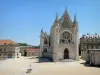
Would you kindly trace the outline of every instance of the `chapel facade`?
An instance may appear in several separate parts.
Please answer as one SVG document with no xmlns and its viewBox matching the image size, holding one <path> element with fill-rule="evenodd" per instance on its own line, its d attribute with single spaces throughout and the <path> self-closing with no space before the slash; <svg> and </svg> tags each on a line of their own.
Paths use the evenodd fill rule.
<svg viewBox="0 0 100 75">
<path fill-rule="evenodd" d="M 54 61 L 59 61 L 65 59 L 69 59 L 78 60 L 79 53 L 78 50 L 78 24 L 76 18 L 76 16 L 74 16 L 74 20 L 73 21 L 71 20 L 69 15 L 67 11 L 66 9 L 64 13 L 60 19 L 58 18 L 58 14 L 57 14 L 53 24 L 51 28 L 49 36 L 45 31 L 44 33 L 43 29 L 41 30 L 40 39 L 40 57 L 46 57 L 50 58 Z"/>
</svg>

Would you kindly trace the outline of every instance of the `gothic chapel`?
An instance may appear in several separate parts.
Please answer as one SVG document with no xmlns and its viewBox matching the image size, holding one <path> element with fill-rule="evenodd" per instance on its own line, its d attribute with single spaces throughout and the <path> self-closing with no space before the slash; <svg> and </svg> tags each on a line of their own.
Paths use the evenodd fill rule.
<svg viewBox="0 0 100 75">
<path fill-rule="evenodd" d="M 71 20 L 69 15 L 67 11 L 66 9 L 65 11 L 61 18 L 59 19 L 57 14 L 56 17 L 50 31 L 50 35 L 48 35 L 45 31 L 44 33 L 42 28 L 41 32 L 40 37 L 40 52 L 41 50 L 40 55 L 40 57 L 46 57 L 52 59 L 54 61 L 58 61 L 66 59 L 69 59 L 78 60 L 78 54 L 79 56 L 78 51 L 78 26 L 76 18 L 76 16 L 74 16 L 74 20 L 72 23 L 72 20 Z"/>
</svg>

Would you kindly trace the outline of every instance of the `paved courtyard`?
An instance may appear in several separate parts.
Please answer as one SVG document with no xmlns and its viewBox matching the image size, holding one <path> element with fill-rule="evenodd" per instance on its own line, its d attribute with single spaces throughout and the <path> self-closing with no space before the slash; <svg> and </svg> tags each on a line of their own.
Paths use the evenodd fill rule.
<svg viewBox="0 0 100 75">
<path fill-rule="evenodd" d="M 100 67 L 93 67 L 87 66 L 82 63 L 85 62 L 81 60 L 76 62 L 75 61 L 69 62 L 56 62 L 58 63 L 52 62 L 41 62 L 39 63 L 37 58 L 27 57 L 22 57 L 20 58 L 12 59 L 0 60 L 0 75 L 100 75 Z M 26 72 L 29 67 L 31 63 L 32 72 L 30 73 L 26 73 Z"/>
</svg>

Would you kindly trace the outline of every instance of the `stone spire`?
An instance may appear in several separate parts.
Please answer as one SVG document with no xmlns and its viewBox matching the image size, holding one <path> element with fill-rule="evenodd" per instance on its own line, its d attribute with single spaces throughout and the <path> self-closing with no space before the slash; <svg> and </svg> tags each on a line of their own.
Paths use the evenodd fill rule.
<svg viewBox="0 0 100 75">
<path fill-rule="evenodd" d="M 57 24 L 59 21 L 58 17 L 58 13 L 56 13 L 56 15 L 53 26 L 57 25 Z"/>
<path fill-rule="evenodd" d="M 58 13 L 56 13 L 56 20 L 58 20 Z"/>
<path fill-rule="evenodd" d="M 44 35 L 43 29 L 42 27 L 40 34 L 41 34 L 40 37 L 43 37 Z"/>
<path fill-rule="evenodd" d="M 70 19 L 67 8 L 66 8 L 64 13 L 63 16 L 68 19 Z"/>
<path fill-rule="evenodd" d="M 59 24 L 58 13 L 56 13 L 56 15 L 57 25 L 59 28 L 60 25 Z"/>
<path fill-rule="evenodd" d="M 51 28 L 51 32 L 54 27 L 55 29 L 55 26 L 57 26 L 59 22 L 58 15 L 58 13 L 56 13 L 56 16 L 53 24 Z"/>
<path fill-rule="evenodd" d="M 77 23 L 76 17 L 76 13 L 74 16 L 74 22 L 72 23 Z"/>
<path fill-rule="evenodd" d="M 69 15 L 67 9 L 66 7 L 65 12 L 64 14 Z"/>
<path fill-rule="evenodd" d="M 58 17 L 58 13 L 56 13 L 55 23 L 57 23 L 59 21 Z"/>
<path fill-rule="evenodd" d="M 66 7 L 65 11 L 60 20 L 60 23 L 63 23 L 65 21 L 70 23 L 71 25 L 72 22 L 68 13 L 67 9 Z"/>
<path fill-rule="evenodd" d="M 77 25 L 76 15 L 76 13 L 74 16 L 73 27 L 77 27 L 78 23 Z"/>
<path fill-rule="evenodd" d="M 41 32 L 43 32 L 43 28 L 42 27 Z"/>
</svg>

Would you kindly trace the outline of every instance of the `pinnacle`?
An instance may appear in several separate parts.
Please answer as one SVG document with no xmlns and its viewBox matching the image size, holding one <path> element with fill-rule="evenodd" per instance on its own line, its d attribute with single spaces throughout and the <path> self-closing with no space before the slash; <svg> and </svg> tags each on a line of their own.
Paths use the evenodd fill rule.
<svg viewBox="0 0 100 75">
<path fill-rule="evenodd" d="M 56 20 L 58 20 L 58 13 L 56 13 Z"/>
<path fill-rule="evenodd" d="M 68 14 L 68 11 L 66 7 L 65 12 L 65 14 Z"/>
<path fill-rule="evenodd" d="M 77 22 L 76 17 L 76 13 L 74 16 L 74 22 L 76 23 Z"/>
</svg>

